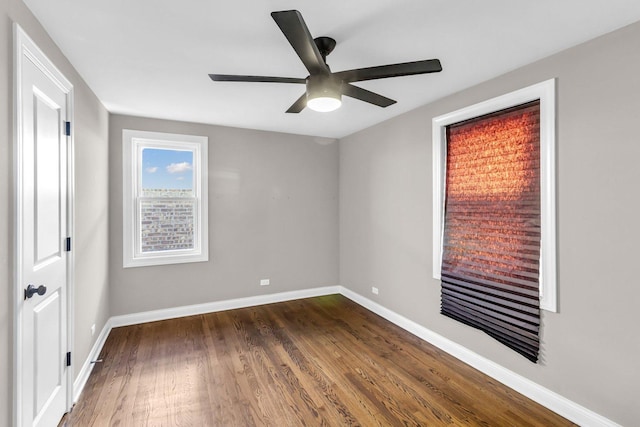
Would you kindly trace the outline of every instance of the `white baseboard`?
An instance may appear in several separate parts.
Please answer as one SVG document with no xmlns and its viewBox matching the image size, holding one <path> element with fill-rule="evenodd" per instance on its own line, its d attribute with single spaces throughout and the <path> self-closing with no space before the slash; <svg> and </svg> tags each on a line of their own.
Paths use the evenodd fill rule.
<svg viewBox="0 0 640 427">
<path fill-rule="evenodd" d="M 124 315 L 111 317 L 106 323 L 74 383 L 74 402 L 76 402 L 89 377 L 93 366 L 90 362 L 98 358 L 107 337 L 113 327 L 124 326 L 188 316 L 260 305 L 339 293 L 416 336 L 430 343 L 518 392 L 575 423 L 585 427 L 621 427 L 620 425 L 540 385 L 499 365 L 492 361 L 400 315 L 373 301 L 342 286 L 330 286 L 320 288 L 249 297 Z"/>
<path fill-rule="evenodd" d="M 101 351 L 112 328 L 111 319 L 108 319 L 100 333 L 81 369 L 73 384 L 73 403 L 75 404 L 84 388 L 93 369 L 94 365 L 93 361 L 98 360 Z"/>
<path fill-rule="evenodd" d="M 330 286 L 328 287 L 314 288 L 306 290 L 284 292 L 280 293 L 255 296 L 207 303 L 178 307 L 144 312 L 125 315 L 115 316 L 111 318 L 113 327 L 125 326 L 169 319 L 228 310 L 293 300 L 331 294 L 340 293 L 341 287 L 337 286 Z"/>
</svg>

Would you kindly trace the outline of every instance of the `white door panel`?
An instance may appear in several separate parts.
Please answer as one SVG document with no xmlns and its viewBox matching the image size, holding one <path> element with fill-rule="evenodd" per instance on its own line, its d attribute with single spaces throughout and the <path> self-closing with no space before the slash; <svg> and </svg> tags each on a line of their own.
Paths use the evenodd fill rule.
<svg viewBox="0 0 640 427">
<path fill-rule="evenodd" d="M 61 117 L 62 107 L 44 98 L 44 94 L 34 90 L 35 166 L 34 194 L 35 236 L 35 267 L 53 258 L 61 258 L 61 244 L 63 237 L 61 233 L 61 218 L 64 214 L 63 210 L 66 200 L 62 200 L 61 187 L 61 165 L 59 160 L 64 149 L 61 145 L 62 125 L 65 118 Z"/>
<path fill-rule="evenodd" d="M 61 301 L 60 292 L 52 294 L 48 293 L 43 301 L 38 303 L 33 310 L 34 322 L 34 354 L 32 370 L 36 373 L 35 390 L 34 415 L 40 414 L 46 406 L 54 400 L 62 387 L 62 378 L 59 366 L 63 365 L 61 344 L 57 333 L 50 333 L 61 328 Z"/>
<path fill-rule="evenodd" d="M 69 409 L 68 393 L 70 369 L 66 364 L 68 321 L 68 253 L 65 246 L 69 225 L 67 191 L 69 185 L 68 166 L 70 139 L 65 132 L 65 122 L 69 120 L 71 96 L 70 87 L 65 87 L 66 80 L 21 31 L 16 29 L 17 49 L 22 49 L 18 69 L 18 139 L 17 143 L 18 221 L 17 243 L 19 250 L 17 267 L 18 288 L 27 289 L 30 285 L 40 291 L 25 295 L 18 303 L 19 368 L 17 386 L 19 395 L 17 420 L 20 426 L 56 426 L 64 413 Z"/>
</svg>

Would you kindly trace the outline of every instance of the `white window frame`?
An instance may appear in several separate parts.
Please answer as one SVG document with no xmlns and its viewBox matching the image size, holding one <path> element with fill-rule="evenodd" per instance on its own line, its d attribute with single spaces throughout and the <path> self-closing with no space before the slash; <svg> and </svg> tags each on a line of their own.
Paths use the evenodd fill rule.
<svg viewBox="0 0 640 427">
<path fill-rule="evenodd" d="M 186 135 L 123 129 L 123 268 L 209 261 L 208 260 L 208 138 L 203 136 Z M 141 236 L 138 217 L 141 186 L 140 180 L 142 169 L 142 152 L 143 148 L 156 148 L 174 150 L 188 150 L 193 152 L 193 164 L 194 190 L 196 201 L 194 224 L 194 249 L 142 253 L 141 248 Z"/>
<path fill-rule="evenodd" d="M 556 130 L 555 119 L 556 115 L 555 86 L 555 78 L 545 81 L 432 119 L 433 188 L 433 278 L 441 279 L 443 241 L 446 159 L 446 126 L 532 101 L 540 99 L 540 157 L 541 195 L 541 243 L 540 266 L 540 305 L 542 309 L 552 312 L 557 312 L 556 252 L 555 141 Z"/>
</svg>

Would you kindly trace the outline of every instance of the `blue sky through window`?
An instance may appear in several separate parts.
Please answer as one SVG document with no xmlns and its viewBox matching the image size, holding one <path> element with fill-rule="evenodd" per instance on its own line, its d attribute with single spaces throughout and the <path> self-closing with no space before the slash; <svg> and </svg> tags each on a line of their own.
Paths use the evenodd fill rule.
<svg viewBox="0 0 640 427">
<path fill-rule="evenodd" d="M 144 148 L 142 151 L 142 189 L 188 189 L 193 190 L 193 152 L 189 151 L 151 148 Z"/>
</svg>

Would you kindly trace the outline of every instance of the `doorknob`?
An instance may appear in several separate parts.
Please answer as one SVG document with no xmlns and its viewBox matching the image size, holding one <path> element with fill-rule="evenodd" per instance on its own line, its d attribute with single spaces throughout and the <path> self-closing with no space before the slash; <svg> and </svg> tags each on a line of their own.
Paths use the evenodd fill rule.
<svg viewBox="0 0 640 427">
<path fill-rule="evenodd" d="M 33 297 L 33 295 L 37 293 L 37 294 L 41 296 L 45 294 L 47 290 L 46 286 L 42 285 L 36 288 L 33 284 L 29 284 L 27 288 L 24 291 L 24 300 L 29 299 Z"/>
</svg>

